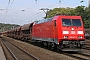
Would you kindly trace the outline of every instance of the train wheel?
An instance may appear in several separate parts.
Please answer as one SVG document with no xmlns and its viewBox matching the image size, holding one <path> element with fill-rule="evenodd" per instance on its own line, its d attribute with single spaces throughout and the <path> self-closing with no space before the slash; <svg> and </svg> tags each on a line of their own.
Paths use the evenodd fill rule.
<svg viewBox="0 0 90 60">
<path fill-rule="evenodd" d="M 55 44 L 53 43 L 51 43 L 51 50 L 54 50 Z"/>
<path fill-rule="evenodd" d="M 51 49 L 51 45 L 49 41 L 48 44 L 48 48 Z"/>
<path fill-rule="evenodd" d="M 48 46 L 47 42 L 43 42 L 43 44 L 45 47 Z"/>
<path fill-rule="evenodd" d="M 40 42 L 38 42 L 38 46 L 40 46 L 41 48 L 42 44 L 41 42 Z"/>
</svg>

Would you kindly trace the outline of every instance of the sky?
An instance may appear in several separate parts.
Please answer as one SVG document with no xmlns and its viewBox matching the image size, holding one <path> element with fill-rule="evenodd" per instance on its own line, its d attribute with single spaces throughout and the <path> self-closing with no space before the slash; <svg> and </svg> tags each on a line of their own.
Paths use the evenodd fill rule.
<svg viewBox="0 0 90 60">
<path fill-rule="evenodd" d="M 81 0 L 61 0 L 61 3 L 60 0 L 0 0 L 0 23 L 13 24 L 23 25 L 26 24 L 30 23 L 36 20 L 40 20 L 44 18 L 42 17 L 45 17 L 45 13 L 41 10 L 39 9 L 43 8 L 47 8 L 50 9 L 59 8 L 62 7 L 60 8 L 65 7 L 69 7 L 74 8 L 78 6 L 85 5 L 83 6 L 88 6 L 88 0 L 82 0 L 85 2 L 80 3 Z"/>
</svg>

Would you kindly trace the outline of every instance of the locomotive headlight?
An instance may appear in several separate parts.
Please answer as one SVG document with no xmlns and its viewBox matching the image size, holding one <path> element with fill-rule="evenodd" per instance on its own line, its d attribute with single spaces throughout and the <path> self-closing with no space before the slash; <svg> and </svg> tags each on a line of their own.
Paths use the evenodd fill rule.
<svg viewBox="0 0 90 60">
<path fill-rule="evenodd" d="M 77 37 L 82 39 L 84 37 L 81 36 L 79 36 Z"/>
<path fill-rule="evenodd" d="M 77 31 L 77 34 L 83 34 L 83 31 Z"/>
<path fill-rule="evenodd" d="M 63 34 L 69 34 L 69 31 L 63 31 Z"/>
<path fill-rule="evenodd" d="M 63 38 L 68 38 L 68 36 L 64 36 Z"/>
</svg>

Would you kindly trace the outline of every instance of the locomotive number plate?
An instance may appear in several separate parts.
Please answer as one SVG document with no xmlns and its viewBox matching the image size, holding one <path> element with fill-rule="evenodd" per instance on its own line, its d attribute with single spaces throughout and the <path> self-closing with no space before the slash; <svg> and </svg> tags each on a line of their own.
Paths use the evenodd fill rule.
<svg viewBox="0 0 90 60">
<path fill-rule="evenodd" d="M 75 31 L 71 31 L 71 34 L 75 34 Z"/>
</svg>

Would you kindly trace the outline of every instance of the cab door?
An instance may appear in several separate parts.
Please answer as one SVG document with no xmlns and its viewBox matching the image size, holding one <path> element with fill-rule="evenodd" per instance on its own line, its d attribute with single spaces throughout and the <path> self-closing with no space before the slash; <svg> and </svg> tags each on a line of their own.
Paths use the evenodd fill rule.
<svg viewBox="0 0 90 60">
<path fill-rule="evenodd" d="M 58 36 L 57 31 L 57 25 L 56 20 L 53 20 L 52 23 L 52 28 L 53 34 L 52 34 L 54 39 L 57 39 L 57 34 Z"/>
</svg>

